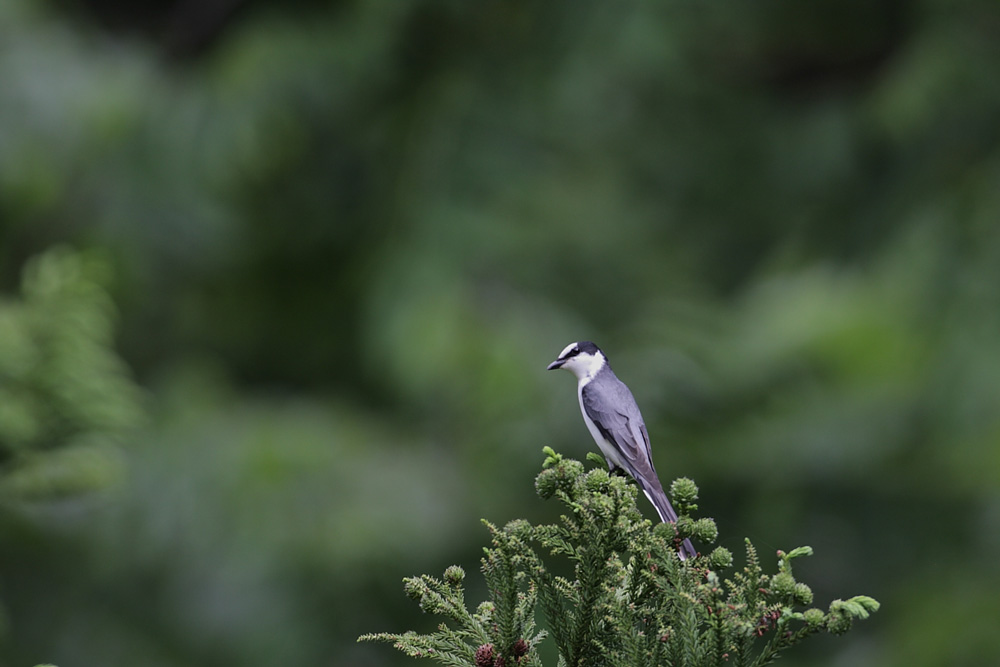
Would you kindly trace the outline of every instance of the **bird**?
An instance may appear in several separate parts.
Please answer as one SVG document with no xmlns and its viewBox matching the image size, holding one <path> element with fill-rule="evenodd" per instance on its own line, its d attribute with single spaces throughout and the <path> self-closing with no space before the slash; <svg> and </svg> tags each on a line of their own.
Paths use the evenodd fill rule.
<svg viewBox="0 0 1000 667">
<path fill-rule="evenodd" d="M 605 458 L 612 474 L 622 469 L 634 479 L 655 508 L 662 522 L 676 523 L 677 515 L 665 493 L 653 465 L 649 436 L 641 413 L 630 389 L 613 372 L 605 355 L 597 345 L 589 341 L 579 341 L 567 345 L 553 362 L 548 365 L 547 370 L 566 369 L 578 378 L 578 399 L 585 424 Z M 697 554 L 690 540 L 684 539 L 678 552 L 680 559 L 695 558 Z"/>
</svg>

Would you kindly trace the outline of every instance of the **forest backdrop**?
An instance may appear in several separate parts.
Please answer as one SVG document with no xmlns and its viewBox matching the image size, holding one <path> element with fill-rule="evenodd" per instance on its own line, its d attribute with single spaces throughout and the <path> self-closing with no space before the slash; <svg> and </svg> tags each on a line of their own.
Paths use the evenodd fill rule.
<svg viewBox="0 0 1000 667">
<path fill-rule="evenodd" d="M 359 633 L 433 627 L 402 594 L 400 578 L 458 563 L 474 573 L 487 536 L 478 519 L 552 518 L 531 487 L 546 445 L 580 459 L 593 446 L 578 414 L 572 378 L 543 369 L 568 342 L 597 340 L 644 409 L 661 478 L 692 476 L 731 551 L 749 536 L 764 555 L 808 543 L 817 555 L 795 567 L 824 608 L 833 597 L 870 593 L 883 609 L 846 638 L 820 638 L 790 653 L 785 665 L 984 665 L 1000 656 L 1000 116 L 1000 4 L 994 0 L 680 1 L 652 2 L 155 0 L 3 0 L 0 17 L 0 664 L 13 665 L 185 667 L 412 664 L 386 646 L 355 644 Z"/>
</svg>

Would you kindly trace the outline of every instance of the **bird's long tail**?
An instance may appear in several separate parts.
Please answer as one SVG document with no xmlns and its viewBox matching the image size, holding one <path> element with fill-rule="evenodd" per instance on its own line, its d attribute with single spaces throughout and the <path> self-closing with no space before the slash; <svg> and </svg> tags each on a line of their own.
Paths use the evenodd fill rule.
<svg viewBox="0 0 1000 667">
<path fill-rule="evenodd" d="M 677 519 L 677 515 L 662 488 L 649 488 L 645 485 L 640 485 L 643 489 L 644 493 L 656 509 L 661 521 L 667 523 L 676 523 Z M 689 539 L 685 538 L 677 552 L 681 560 L 697 557 L 697 552 Z"/>
</svg>

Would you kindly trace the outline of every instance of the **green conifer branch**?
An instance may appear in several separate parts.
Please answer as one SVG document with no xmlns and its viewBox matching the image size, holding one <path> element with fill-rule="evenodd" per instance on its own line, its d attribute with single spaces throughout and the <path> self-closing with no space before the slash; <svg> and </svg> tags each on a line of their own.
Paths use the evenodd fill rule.
<svg viewBox="0 0 1000 667">
<path fill-rule="evenodd" d="M 824 631 L 841 634 L 879 608 L 878 602 L 864 595 L 832 602 L 827 613 L 815 608 L 799 610 L 812 603 L 812 590 L 794 578 L 792 560 L 813 554 L 809 546 L 778 553 L 777 572 L 767 575 L 752 544 L 746 539 L 746 564 L 724 581 L 718 573 L 732 566 L 732 556 L 724 547 L 682 562 L 676 554 L 681 539 L 692 537 L 707 545 L 718 537 L 714 520 L 692 517 L 699 491 L 692 480 L 681 478 L 671 485 L 672 500 L 679 513 L 678 523 L 653 525 L 637 512 L 635 485 L 620 476 L 611 476 L 601 467 L 587 471 L 583 464 L 546 449 L 543 469 L 535 481 L 539 497 L 559 500 L 568 509 L 557 524 L 535 526 L 518 519 L 500 529 L 485 521 L 493 542 L 484 552 L 481 568 L 491 597 L 471 613 L 465 603 L 462 569 L 453 565 L 440 580 L 426 575 L 404 579 L 405 590 L 425 611 L 446 617 L 437 631 L 426 635 L 380 633 L 364 635 L 359 640 L 387 641 L 412 657 L 429 657 L 447 665 L 483 667 L 542 666 L 536 648 L 550 633 L 558 651 L 560 667 L 607 665 L 611 667 L 706 667 L 710 666 L 763 667 L 809 636 Z M 551 563 L 570 562 L 572 579 L 552 574 Z M 535 615 L 541 611 L 549 631 L 536 631 Z"/>
</svg>

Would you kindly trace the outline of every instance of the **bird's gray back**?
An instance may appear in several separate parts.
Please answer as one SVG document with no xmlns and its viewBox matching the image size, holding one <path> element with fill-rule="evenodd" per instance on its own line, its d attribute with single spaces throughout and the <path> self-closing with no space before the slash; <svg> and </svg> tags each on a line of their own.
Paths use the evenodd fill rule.
<svg viewBox="0 0 1000 667">
<path fill-rule="evenodd" d="M 642 423 L 642 417 L 636 402 L 630 390 L 614 373 L 609 367 L 605 366 L 595 376 L 591 382 L 584 386 L 583 392 L 592 408 L 604 414 L 619 413 L 630 419 L 635 419 Z"/>
</svg>

